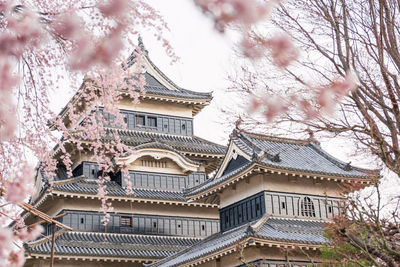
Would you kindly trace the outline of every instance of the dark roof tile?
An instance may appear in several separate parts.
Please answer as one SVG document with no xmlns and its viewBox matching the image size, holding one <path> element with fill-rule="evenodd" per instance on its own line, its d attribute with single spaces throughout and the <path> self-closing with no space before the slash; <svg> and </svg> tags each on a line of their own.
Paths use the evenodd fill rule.
<svg viewBox="0 0 400 267">
<path fill-rule="evenodd" d="M 70 255 L 83 256 L 88 255 L 93 256 L 124 257 L 152 259 L 159 259 L 171 255 L 196 243 L 201 239 L 193 238 L 167 237 L 162 237 L 147 235 L 134 235 L 102 233 L 76 232 L 65 232 L 56 238 L 55 255 Z M 43 242 L 39 240 L 28 244 L 28 253 L 50 254 L 50 247 L 51 240 Z"/>
<path fill-rule="evenodd" d="M 210 254 L 221 250 L 232 245 L 241 240 L 252 236 L 263 239 L 266 241 L 271 240 L 287 242 L 292 242 L 319 245 L 329 243 L 323 236 L 324 222 L 292 219 L 276 218 L 269 218 L 258 230 L 248 231 L 249 226 L 257 223 L 257 221 L 244 225 L 238 227 L 231 230 L 213 235 L 194 245 L 177 253 L 147 266 L 154 266 L 167 267 L 180 266 L 187 262 L 195 260 Z"/>
</svg>

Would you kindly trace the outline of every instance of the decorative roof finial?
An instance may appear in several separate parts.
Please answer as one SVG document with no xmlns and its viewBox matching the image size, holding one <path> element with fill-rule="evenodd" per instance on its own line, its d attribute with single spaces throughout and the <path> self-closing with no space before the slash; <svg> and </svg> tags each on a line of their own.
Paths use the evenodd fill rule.
<svg viewBox="0 0 400 267">
<path fill-rule="evenodd" d="M 308 140 L 307 138 L 308 141 L 318 145 L 320 145 L 320 142 L 315 138 L 314 133 L 310 128 L 308 128 L 304 131 L 308 132 L 309 136 Z"/>
<path fill-rule="evenodd" d="M 352 170 L 351 161 L 349 162 L 345 165 L 343 169 L 346 171 L 351 171 Z"/>
<path fill-rule="evenodd" d="M 141 36 L 140 34 L 138 37 L 138 46 L 142 51 L 143 52 L 147 54 L 148 54 L 148 52 L 145 47 Z"/>
<path fill-rule="evenodd" d="M 273 156 L 272 159 L 273 162 L 280 162 L 281 161 L 280 157 L 280 153 L 279 152 Z"/>
</svg>

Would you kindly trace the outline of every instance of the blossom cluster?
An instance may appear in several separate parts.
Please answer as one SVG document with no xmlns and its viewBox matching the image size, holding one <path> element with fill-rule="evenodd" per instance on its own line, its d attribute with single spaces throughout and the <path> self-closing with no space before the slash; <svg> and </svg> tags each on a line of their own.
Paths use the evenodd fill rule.
<svg viewBox="0 0 400 267">
<path fill-rule="evenodd" d="M 266 96 L 260 97 L 252 96 L 249 106 L 249 112 L 251 113 L 261 111 L 269 122 L 273 120 L 278 116 L 288 111 L 292 107 L 296 107 L 303 112 L 305 120 L 311 120 L 322 114 L 331 115 L 333 114 L 335 106 L 347 95 L 356 89 L 357 85 L 357 79 L 353 73 L 349 72 L 345 77 L 336 80 L 327 85 L 311 89 L 315 93 L 311 100 L 305 98 L 297 95 L 292 95 L 285 98 L 281 96 Z"/>
<path fill-rule="evenodd" d="M 138 35 L 137 27 L 153 32 L 173 61 L 177 59 L 163 33 L 167 27 L 163 19 L 153 8 L 143 1 L 117 0 L 30 0 L 19 3 L 7 0 L 0 0 L 0 187 L 2 194 L 0 200 L 4 207 L 8 207 L 28 200 L 28 196 L 32 195 L 33 183 L 38 177 L 38 173 L 29 162 L 33 157 L 37 159 L 42 175 L 51 184 L 57 168 L 61 165 L 65 166 L 69 175 L 72 176 L 71 144 L 97 161 L 103 174 L 99 178 L 99 187 L 98 194 L 102 203 L 100 210 L 106 214 L 112 210 L 111 204 L 106 199 L 108 173 L 115 171 L 117 158 L 131 150 L 123 144 L 116 133 L 104 127 L 124 127 L 125 123 L 118 109 L 117 105 L 123 96 L 129 96 L 134 103 L 138 103 L 140 94 L 144 94 L 144 79 L 140 56 L 143 51 L 132 41 Z M 24 227 L 17 225 L 15 234 L 2 225 L 0 235 L 0 265 L 23 266 L 23 250 L 18 244 L 32 240 L 37 236 L 38 228 Z M 60 89 L 64 80 L 69 80 L 75 95 L 67 107 L 69 111 L 65 117 L 55 115 L 50 109 L 49 94 Z M 9 224 L 9 220 L 19 220 L 17 215 L 18 211 L 16 208 L 1 208 L 0 218 L 1 225 Z M 122 51 L 125 45 L 130 45 L 132 49 L 136 48 L 134 66 L 128 66 Z M 99 107 L 103 108 L 105 114 L 117 118 L 112 120 L 98 113 Z M 85 75 L 85 81 L 80 88 L 78 82 L 83 71 Z M 62 136 L 53 133 L 54 128 Z M 128 193 L 133 191 L 127 187 Z M 107 223 L 107 215 L 103 222 Z"/>
</svg>

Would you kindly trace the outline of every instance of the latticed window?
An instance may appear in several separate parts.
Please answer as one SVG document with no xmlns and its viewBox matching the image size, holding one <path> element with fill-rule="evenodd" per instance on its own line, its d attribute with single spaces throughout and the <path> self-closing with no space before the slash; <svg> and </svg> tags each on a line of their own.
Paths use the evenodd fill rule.
<svg viewBox="0 0 400 267">
<path fill-rule="evenodd" d="M 120 224 L 121 226 L 132 227 L 132 217 L 126 216 L 121 216 L 120 219 Z"/>
<path fill-rule="evenodd" d="M 157 118 L 155 117 L 149 117 L 151 116 L 147 117 L 148 125 L 148 126 L 153 127 L 157 127 Z"/>
<path fill-rule="evenodd" d="M 315 209 L 313 201 L 308 197 L 304 197 L 301 201 L 300 210 L 301 208 L 301 214 L 302 216 L 311 217 L 316 217 Z"/>
</svg>

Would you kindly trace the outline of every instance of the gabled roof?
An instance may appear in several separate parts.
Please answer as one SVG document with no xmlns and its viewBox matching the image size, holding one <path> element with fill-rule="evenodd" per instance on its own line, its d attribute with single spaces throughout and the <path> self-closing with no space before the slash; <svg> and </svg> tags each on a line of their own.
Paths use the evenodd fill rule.
<svg viewBox="0 0 400 267">
<path fill-rule="evenodd" d="M 169 101 L 183 102 L 187 103 L 183 100 L 187 99 L 194 100 L 190 103 L 194 104 L 193 109 L 193 115 L 197 114 L 200 110 L 212 100 L 212 92 L 206 93 L 197 92 L 182 88 L 177 85 L 164 74 L 151 60 L 148 52 L 145 48 L 141 38 L 139 36 L 138 45 L 141 51 L 135 49 L 129 57 L 127 63 L 128 68 L 132 66 L 136 61 L 139 54 L 142 56 L 140 63 L 144 65 L 145 71 L 144 76 L 146 80 L 146 84 L 144 87 L 146 91 L 144 98 L 164 100 L 155 96 L 160 96 L 167 97 Z"/>
<path fill-rule="evenodd" d="M 239 132 L 232 140 L 243 152 L 265 165 L 284 170 L 293 170 L 306 173 L 312 173 L 324 175 L 329 175 L 341 177 L 354 177 L 365 178 L 378 175 L 378 171 L 364 169 L 355 167 L 336 158 L 330 155 L 317 144 L 311 141 L 280 138 L 263 135 L 244 132 Z"/>
<path fill-rule="evenodd" d="M 76 258 L 89 256 L 94 258 L 98 257 L 134 259 L 148 259 L 153 260 L 163 258 L 188 247 L 198 242 L 201 238 L 174 237 L 147 235 L 120 234 L 106 233 L 83 232 L 72 231 L 74 232 L 64 232 L 57 236 L 55 243 L 55 252 L 56 258 L 62 256 L 67 255 Z M 49 255 L 51 248 L 51 238 L 45 237 L 36 241 L 28 243 L 26 251 L 31 256 Z"/>
<path fill-rule="evenodd" d="M 214 178 L 209 180 L 204 183 L 189 189 L 184 193 L 188 198 L 195 199 L 199 199 L 203 197 L 214 193 L 240 180 L 254 172 L 260 171 L 297 176 L 295 175 L 304 176 L 308 178 L 333 180 L 338 181 L 350 181 L 360 183 L 370 183 L 370 179 L 374 177 L 379 177 L 379 171 L 359 168 L 343 162 L 330 155 L 317 144 L 306 140 L 298 140 L 274 137 L 244 132 L 235 132 L 232 135 L 226 154 Z M 239 157 L 241 160 L 234 159 Z"/>
<path fill-rule="evenodd" d="M 228 231 L 215 234 L 194 245 L 171 256 L 147 266 L 173 267 L 171 266 L 192 266 L 203 261 L 220 257 L 235 251 L 239 243 L 245 246 L 249 245 L 249 240 L 253 240 L 257 244 L 276 246 L 276 247 L 293 245 L 308 248 L 315 248 L 328 242 L 323 235 L 324 223 L 319 221 L 292 219 L 274 218 L 266 216 L 260 219 Z"/>
</svg>

